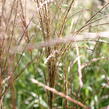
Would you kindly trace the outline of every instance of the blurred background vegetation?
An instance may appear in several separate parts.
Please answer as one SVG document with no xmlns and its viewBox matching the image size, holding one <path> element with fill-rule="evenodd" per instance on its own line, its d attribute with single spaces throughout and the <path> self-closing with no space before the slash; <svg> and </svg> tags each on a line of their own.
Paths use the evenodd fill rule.
<svg viewBox="0 0 109 109">
<path fill-rule="evenodd" d="M 109 55 L 108 51 L 109 49 L 109 39 L 103 39 L 98 37 L 96 41 L 92 40 L 93 41 L 89 40 L 77 42 L 73 42 L 69 41 L 64 43 L 59 43 L 53 44 L 53 39 L 67 39 L 71 34 L 75 39 L 77 35 L 84 33 L 90 33 L 109 32 L 109 5 L 108 1 L 102 0 L 0 0 L 0 64 L 0 109 L 82 109 L 86 107 L 90 107 L 92 109 L 108 109 L 109 101 Z M 83 107 L 77 103 L 72 102 L 68 99 L 64 98 L 60 95 L 53 94 L 54 90 L 50 91 L 45 87 L 53 88 L 71 98 L 80 102 L 85 105 Z M 38 84 L 36 84 L 30 79 L 34 79 L 42 83 L 43 83 L 44 87 L 42 87 Z"/>
</svg>

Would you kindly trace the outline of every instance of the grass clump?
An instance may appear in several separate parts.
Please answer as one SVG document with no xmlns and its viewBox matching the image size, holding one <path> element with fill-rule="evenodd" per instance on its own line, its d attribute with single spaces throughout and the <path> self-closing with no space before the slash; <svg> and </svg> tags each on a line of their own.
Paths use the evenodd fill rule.
<svg viewBox="0 0 109 109">
<path fill-rule="evenodd" d="M 93 109 L 99 109 L 103 107 L 107 107 L 109 105 L 108 86 L 108 81 L 109 77 L 108 70 L 108 41 L 109 37 L 108 26 L 108 7 L 109 3 L 106 3 L 100 0 L 96 1 L 92 0 L 92 1 L 85 0 L 86 4 L 83 3 L 83 1 L 75 0 L 36 0 L 32 1 L 28 0 L 12 0 L 8 1 L 6 0 L 2 0 L 0 4 L 1 5 L 0 26 L 0 87 L 0 108 L 3 109 L 68 109 L 80 109 L 82 108 L 87 109 L 90 107 Z"/>
</svg>

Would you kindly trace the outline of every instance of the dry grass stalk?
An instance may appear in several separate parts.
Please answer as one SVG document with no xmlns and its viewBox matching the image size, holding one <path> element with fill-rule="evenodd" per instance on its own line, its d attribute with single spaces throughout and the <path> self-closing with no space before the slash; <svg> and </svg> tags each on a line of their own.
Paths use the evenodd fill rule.
<svg viewBox="0 0 109 109">
<path fill-rule="evenodd" d="M 51 23 L 51 17 L 50 19 L 51 14 L 50 16 L 49 4 L 44 4 L 43 8 L 39 10 L 40 23 L 42 30 L 44 41 L 50 40 L 52 38 L 51 33 L 51 27 L 49 26 L 53 25 Z M 55 77 L 57 73 L 56 63 L 56 59 L 57 58 L 53 57 L 52 58 L 48 60 L 47 64 L 48 70 L 48 79 L 49 85 L 50 87 L 54 87 L 55 85 Z M 53 93 L 51 92 L 49 92 L 48 99 L 49 108 L 52 109 L 53 99 Z M 47 59 L 48 57 L 49 59 L 49 57 L 53 52 L 54 51 L 53 47 L 47 47 L 45 51 Z M 40 1 L 38 0 L 37 1 L 38 9 L 40 5 Z M 44 1 L 42 0 L 41 3 L 43 4 Z"/>
<path fill-rule="evenodd" d="M 71 102 L 76 104 L 85 109 L 87 109 L 89 108 L 80 102 L 76 100 L 75 100 L 61 92 L 59 92 L 55 89 L 43 84 L 43 83 L 40 82 L 32 78 L 31 81 L 36 84 L 48 90 L 49 91 L 53 92 L 53 93 L 62 97 L 68 100 L 68 101 L 72 101 Z"/>
<path fill-rule="evenodd" d="M 2 10 L 0 26 L 0 33 L 1 31 L 0 38 L 0 100 L 1 102 L 3 98 L 7 91 L 5 91 L 9 88 L 10 88 L 12 103 L 13 104 L 10 104 L 12 109 L 16 109 L 16 97 L 15 95 L 16 93 L 14 89 L 14 84 L 15 82 L 13 81 L 14 77 L 14 67 L 16 63 L 15 59 L 15 55 L 17 54 L 10 54 L 9 52 L 11 47 L 15 46 L 16 44 L 16 38 L 14 37 L 15 33 L 16 23 L 18 11 L 18 0 L 13 0 L 11 3 L 13 4 L 9 7 L 10 9 L 10 10 L 7 16 L 6 17 L 7 7 L 5 6 L 6 0 L 3 0 L 2 5 Z M 10 83 L 6 83 L 8 86 L 6 90 L 4 84 L 3 86 L 3 81 L 7 78 L 8 78 L 9 75 L 10 79 L 7 81 Z"/>
<path fill-rule="evenodd" d="M 9 81 L 9 85 L 11 92 L 11 100 L 12 102 L 11 107 L 12 109 L 16 109 L 16 94 L 14 86 L 15 81 L 14 83 L 14 76 L 13 72 L 8 72 L 8 74 L 10 77 Z"/>
<path fill-rule="evenodd" d="M 109 32 L 100 32 L 96 33 L 83 33 L 79 35 L 74 35 L 76 36 L 70 35 L 64 37 L 66 38 L 56 38 L 45 41 L 40 42 L 37 44 L 32 43 L 28 43 L 28 46 L 26 43 L 26 48 L 24 49 L 25 45 L 22 46 L 22 45 L 15 46 L 11 48 L 9 52 L 12 54 L 20 53 L 24 50 L 26 51 L 27 49 L 27 51 L 30 50 L 43 48 L 47 47 L 54 46 L 61 44 L 65 44 L 70 42 L 74 43 L 78 42 L 91 41 L 96 41 L 105 43 L 109 43 L 106 41 L 105 40 L 105 39 L 109 39 Z M 97 39 L 100 38 L 100 40 Z M 101 40 L 102 39 L 104 40 Z"/>
<path fill-rule="evenodd" d="M 99 61 L 100 60 L 106 60 L 104 59 L 109 60 L 109 58 L 107 57 L 100 57 L 98 58 L 94 58 L 91 60 L 90 61 L 90 62 L 85 63 L 81 65 L 81 69 L 83 69 L 88 66 L 95 62 Z"/>
<path fill-rule="evenodd" d="M 75 44 L 76 48 L 76 51 L 78 59 L 78 72 L 79 80 L 80 88 L 84 87 L 83 86 L 82 75 L 81 63 L 79 50 L 77 43 Z"/>
</svg>

